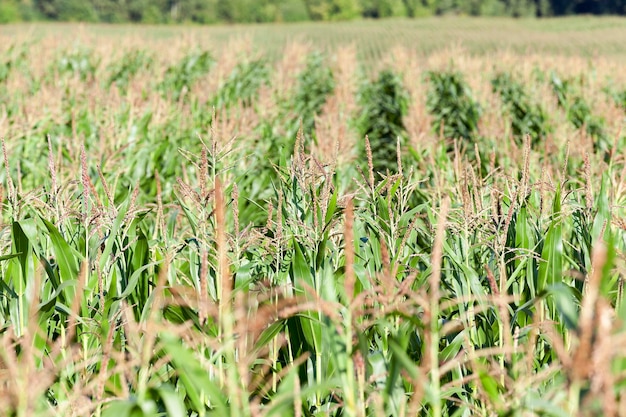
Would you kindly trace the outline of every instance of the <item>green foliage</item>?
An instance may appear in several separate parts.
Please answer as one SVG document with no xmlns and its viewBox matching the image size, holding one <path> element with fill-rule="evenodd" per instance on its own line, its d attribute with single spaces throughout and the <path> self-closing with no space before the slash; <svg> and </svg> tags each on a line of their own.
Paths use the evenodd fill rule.
<svg viewBox="0 0 626 417">
<path fill-rule="evenodd" d="M 98 20 L 98 16 L 95 10 L 93 1 L 73 0 L 34 0 L 33 3 L 40 13 L 52 20 L 67 21 L 80 21 L 93 22 Z"/>
<path fill-rule="evenodd" d="M 182 95 L 189 91 L 194 82 L 199 78 L 207 74 L 215 63 L 214 59 L 207 50 L 202 52 L 192 52 L 186 55 L 178 64 L 170 66 L 165 72 L 163 80 L 159 83 L 158 87 L 164 97 L 170 97 L 173 101 L 178 101 Z"/>
<path fill-rule="evenodd" d="M 406 3 L 401 0 L 361 0 L 362 12 L 363 17 L 373 18 L 396 17 L 400 17 L 407 16 L 408 12 Z"/>
<path fill-rule="evenodd" d="M 22 20 L 22 18 L 19 7 L 18 2 L 11 0 L 5 0 L 0 2 L 0 24 L 15 22 Z"/>
<path fill-rule="evenodd" d="M 433 116 L 433 122 L 432 127 L 435 132 L 442 132 L 445 138 L 456 139 L 460 138 L 470 141 L 475 140 L 481 111 L 479 104 L 474 100 L 471 90 L 465 82 L 462 75 L 457 72 L 432 72 L 428 72 L 430 86 L 427 98 L 427 109 Z"/>
<path fill-rule="evenodd" d="M 493 91 L 499 95 L 511 118 L 511 127 L 514 135 L 519 144 L 523 144 L 523 136 L 529 134 L 534 145 L 538 143 L 553 130 L 548 122 L 548 117 L 546 112 L 539 105 L 531 103 L 529 98 L 521 84 L 517 82 L 507 73 L 499 73 L 491 82 Z"/>
<path fill-rule="evenodd" d="M 28 50 L 26 45 L 11 45 L 4 53 L 2 58 L 0 58 L 0 84 L 5 83 L 9 77 L 12 71 L 17 67 L 23 66 L 27 58 Z"/>
<path fill-rule="evenodd" d="M 279 21 L 290 22 L 297 22 L 310 20 L 306 5 L 304 0 L 295 0 L 282 2 L 278 5 L 278 14 L 277 18 Z"/>
<path fill-rule="evenodd" d="M 61 76 L 74 76 L 78 77 L 83 81 L 93 81 L 100 63 L 100 58 L 96 56 L 92 50 L 84 47 L 75 47 L 75 48 L 60 55 L 52 65 L 52 70 L 49 75 L 55 72 Z"/>
<path fill-rule="evenodd" d="M 593 115 L 590 107 L 587 103 L 582 95 L 577 91 L 571 80 L 562 80 L 554 73 L 552 72 L 550 82 L 558 101 L 559 106 L 565 110 L 567 118 L 577 129 L 585 129 L 586 134 L 593 140 L 594 151 L 603 152 L 607 157 L 612 146 L 612 141 L 606 131 L 604 120 L 600 117 Z"/>
<path fill-rule="evenodd" d="M 300 119 L 302 122 L 302 127 L 305 134 L 310 135 L 313 133 L 315 125 L 315 117 L 319 115 L 328 97 L 334 91 L 335 83 L 331 69 L 325 63 L 324 56 L 318 52 L 313 52 L 307 59 L 306 67 L 298 76 L 298 82 L 292 103 L 290 103 L 290 109 L 297 117 L 294 128 L 288 130 L 293 134 L 300 126 Z"/>
<path fill-rule="evenodd" d="M 537 6 L 535 0 L 513 0 L 506 3 L 506 10 L 507 14 L 513 17 L 532 17 L 537 15 Z"/>
<path fill-rule="evenodd" d="M 388 172 L 397 172 L 397 151 L 398 141 L 403 145 L 406 135 L 405 129 L 402 118 L 406 115 L 409 98 L 407 93 L 402 84 L 400 77 L 390 70 L 384 70 L 379 75 L 377 79 L 365 82 L 360 88 L 358 102 L 361 108 L 356 124 L 361 138 L 368 136 L 371 147 L 374 171 L 379 175 L 384 175 Z M 368 160 L 363 145 L 361 149 L 362 161 Z"/>
<path fill-rule="evenodd" d="M 305 4 L 309 15 L 312 20 L 322 20 L 326 21 L 331 20 L 343 20 L 352 19 L 360 15 L 360 5 L 357 0 L 305 0 Z"/>
<path fill-rule="evenodd" d="M 217 108 L 228 108 L 237 103 L 241 103 L 245 106 L 250 106 L 257 94 L 260 87 L 268 82 L 269 74 L 266 61 L 262 59 L 238 64 L 229 75 L 227 79 L 223 82 L 216 95 L 212 100 L 212 104 Z"/>
<path fill-rule="evenodd" d="M 107 88 L 110 88 L 114 83 L 120 91 L 125 91 L 128 87 L 130 81 L 137 73 L 143 69 L 150 69 L 154 61 L 151 55 L 142 50 L 132 50 L 127 52 L 117 61 L 111 63 L 107 66 L 107 70 L 109 73 L 106 83 Z"/>
<path fill-rule="evenodd" d="M 203 24 L 221 22 L 236 23 L 317 20 L 348 20 L 356 18 L 412 17 L 429 16 L 435 14 L 461 14 L 475 16 L 500 16 L 523 17 L 577 14 L 603 14 L 624 15 L 626 11 L 622 1 L 601 2 L 591 1 L 565 2 L 561 0 L 474 0 L 467 1 L 451 0 L 178 0 L 174 1 L 160 0 L 30 0 L 26 1 L 4 0 L 0 2 L 0 18 L 7 22 L 40 18 L 62 21 L 95 21 L 113 23 L 125 22 L 162 23 L 172 23 L 191 22 Z"/>
</svg>

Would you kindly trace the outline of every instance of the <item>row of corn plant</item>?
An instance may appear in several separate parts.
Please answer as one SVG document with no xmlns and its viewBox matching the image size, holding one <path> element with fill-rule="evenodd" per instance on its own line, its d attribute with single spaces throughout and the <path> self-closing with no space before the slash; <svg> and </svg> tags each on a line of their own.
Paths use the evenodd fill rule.
<svg viewBox="0 0 626 417">
<path fill-rule="evenodd" d="M 0 414 L 7 415 L 185 416 L 241 416 L 326 415 L 331 416 L 620 415 L 625 408 L 623 275 L 624 229 L 623 160 L 593 152 L 579 159 L 562 148 L 548 158 L 527 136 L 518 155 L 505 146 L 487 148 L 478 133 L 479 107 L 460 74 L 432 73 L 427 107 L 435 117 L 433 141 L 411 142 L 405 123 L 410 98 L 395 71 L 386 71 L 364 85 L 354 126 L 362 140 L 358 159 L 340 164 L 316 159 L 309 146 L 311 121 L 320 115 L 334 81 L 314 54 L 285 99 L 303 106 L 297 133 L 293 127 L 294 110 L 277 104 L 273 113 L 262 109 L 274 96 L 269 62 L 242 59 L 209 95 L 195 89 L 218 63 L 203 53 L 192 53 L 165 71 L 167 83 L 144 78 L 161 70 L 156 60 L 130 52 L 109 70 L 119 76 L 100 81 L 101 72 L 58 76 L 39 91 L 57 98 L 61 108 L 36 120 L 10 113 L 23 132 L 2 142 L 0 258 Z M 138 81 L 158 88 L 138 96 L 115 92 Z M 250 112 L 254 122 L 239 135 L 233 125 Z M 445 137 L 464 140 L 471 153 L 450 147 Z M 22 105 L 26 89 L 8 98 Z"/>
<path fill-rule="evenodd" d="M 565 109 L 568 120 L 578 129 L 582 129 L 592 139 L 594 151 L 603 152 L 608 155 L 611 152 L 612 142 L 606 130 L 603 119 L 592 114 L 591 108 L 582 95 L 576 89 L 574 82 L 571 80 L 562 80 L 553 72 L 550 81 L 553 89 L 556 96 L 559 106 Z"/>
<path fill-rule="evenodd" d="M 528 95 L 521 84 L 513 79 L 509 73 L 501 73 L 491 80 L 493 92 L 499 94 L 505 107 L 510 115 L 512 132 L 517 141 L 521 144 L 525 135 L 530 135 L 533 144 L 538 144 L 553 130 L 548 121 L 548 117 L 546 111 L 538 105 L 530 102 Z"/>
</svg>

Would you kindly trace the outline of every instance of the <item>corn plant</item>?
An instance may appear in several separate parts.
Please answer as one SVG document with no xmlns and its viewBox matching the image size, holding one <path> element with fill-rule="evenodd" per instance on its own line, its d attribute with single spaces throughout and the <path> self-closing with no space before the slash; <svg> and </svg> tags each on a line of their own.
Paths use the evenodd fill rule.
<svg viewBox="0 0 626 417">
<path fill-rule="evenodd" d="M 623 109 L 626 114 L 626 90 L 620 90 L 614 87 L 606 87 L 604 90 L 607 95 L 614 101 L 615 105 Z"/>
<path fill-rule="evenodd" d="M 144 69 L 148 70 L 153 64 L 153 58 L 146 51 L 140 50 L 132 50 L 125 53 L 119 60 L 108 65 L 107 68 L 109 75 L 106 81 L 106 87 L 109 88 L 115 84 L 121 92 L 127 90 L 129 84 L 132 78 L 137 75 L 138 72 Z"/>
<path fill-rule="evenodd" d="M 250 106 L 255 97 L 260 87 L 267 82 L 269 76 L 269 72 L 265 61 L 261 59 L 238 64 L 223 83 L 212 101 L 213 105 L 218 108 L 227 108 L 239 102 L 246 106 Z"/>
<path fill-rule="evenodd" d="M 7 50 L 3 52 L 3 57 L 0 63 L 0 84 L 5 83 L 11 73 L 16 67 L 18 68 L 24 66 L 28 57 L 28 45 L 12 44 Z"/>
<path fill-rule="evenodd" d="M 315 117 L 319 115 L 328 96 L 333 92 L 335 83 L 332 72 L 325 64 L 323 54 L 316 52 L 308 56 L 305 69 L 298 76 L 298 84 L 293 99 L 293 103 L 290 103 L 290 109 L 297 117 L 296 122 L 290 132 L 296 132 L 300 127 L 300 119 L 305 135 L 311 135 L 314 130 L 315 122 Z"/>
<path fill-rule="evenodd" d="M 472 93 L 459 72 L 436 72 L 430 71 L 428 75 L 430 82 L 430 87 L 427 99 L 427 109 L 433 116 L 432 128 L 436 132 L 442 133 L 444 138 L 461 139 L 472 141 L 476 139 L 478 124 L 481 113 L 480 105 L 474 99 Z"/>
<path fill-rule="evenodd" d="M 390 70 L 383 70 L 376 79 L 364 83 L 359 92 L 358 101 L 361 107 L 356 123 L 360 136 L 369 138 L 373 170 L 378 176 L 397 171 L 397 162 L 398 142 L 402 145 L 406 134 L 402 118 L 406 115 L 409 98 L 399 77 Z M 362 155 L 366 158 L 366 146 L 362 146 Z"/>
<path fill-rule="evenodd" d="M 85 47 L 75 47 L 74 49 L 66 51 L 60 54 L 52 64 L 49 74 L 55 73 L 62 77 L 77 77 L 82 81 L 94 81 L 101 59 L 95 55 L 93 51 Z"/>
<path fill-rule="evenodd" d="M 593 140 L 593 145 L 594 151 L 603 153 L 607 158 L 611 152 L 612 143 L 606 130 L 604 120 L 601 118 L 592 114 L 590 107 L 580 93 L 576 91 L 571 80 L 562 80 L 553 72 L 550 81 L 558 102 L 559 106 L 565 110 L 568 120 L 578 129 L 584 129 L 585 133 Z"/>
<path fill-rule="evenodd" d="M 176 102 L 189 90 L 197 79 L 207 74 L 215 63 L 214 60 L 208 51 L 201 52 L 197 51 L 188 54 L 181 59 L 177 64 L 169 66 L 166 70 L 163 79 L 158 85 L 159 90 L 164 97 L 169 97 Z"/>
<path fill-rule="evenodd" d="M 515 138 L 520 145 L 523 143 L 523 139 L 526 134 L 530 135 L 533 144 L 537 144 L 550 133 L 552 129 L 548 122 L 548 117 L 546 112 L 539 105 L 531 103 L 522 85 L 512 79 L 511 75 L 507 73 L 499 73 L 491 82 L 493 91 L 499 95 L 511 118 L 511 127 Z"/>
</svg>

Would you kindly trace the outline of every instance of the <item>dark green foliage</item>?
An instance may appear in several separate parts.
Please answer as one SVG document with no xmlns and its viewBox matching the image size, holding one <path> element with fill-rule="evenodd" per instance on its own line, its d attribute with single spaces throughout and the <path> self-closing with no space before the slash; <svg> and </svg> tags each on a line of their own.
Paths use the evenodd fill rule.
<svg viewBox="0 0 626 417">
<path fill-rule="evenodd" d="M 481 109 L 479 105 L 474 99 L 471 91 L 460 73 L 454 72 L 429 72 L 430 86 L 427 98 L 427 109 L 433 116 L 433 130 L 438 133 L 443 125 L 443 137 L 450 139 L 463 139 L 473 141 L 476 137 L 479 119 L 481 114 Z"/>
<path fill-rule="evenodd" d="M 322 108 L 325 103 L 328 96 L 333 92 L 335 84 L 332 72 L 325 64 L 323 55 L 317 52 L 315 52 L 308 57 L 306 68 L 298 75 L 298 83 L 293 100 L 291 104 L 291 109 L 297 117 L 295 129 L 299 129 L 299 120 L 302 120 L 302 127 L 305 134 L 312 134 L 315 124 L 315 117 L 321 112 Z"/>
<path fill-rule="evenodd" d="M 406 114 L 408 107 L 408 95 L 403 86 L 400 77 L 390 70 L 384 70 L 379 75 L 377 80 L 366 82 L 359 91 L 358 101 L 361 108 L 357 123 L 358 130 L 361 137 L 368 135 L 372 152 L 374 171 L 384 175 L 387 171 L 392 172 L 397 171 L 397 143 L 398 139 L 403 142 L 406 136 L 405 128 L 402 119 Z"/>
<path fill-rule="evenodd" d="M 548 121 L 548 116 L 544 109 L 540 106 L 531 102 L 522 85 L 514 80 L 509 73 L 499 73 L 491 82 L 494 93 L 499 94 L 505 107 L 509 114 L 511 119 L 511 127 L 516 140 L 519 144 L 523 143 L 523 136 L 527 134 L 530 135 L 533 144 L 537 143 L 549 133 L 553 130 Z"/>
<path fill-rule="evenodd" d="M 362 0 L 361 5 L 362 9 L 361 12 L 364 17 L 374 18 L 395 17 L 407 16 L 409 11 L 409 7 L 404 0 Z"/>
<path fill-rule="evenodd" d="M 38 11 L 45 17 L 52 20 L 67 21 L 98 21 L 99 19 L 94 7 L 94 1 L 74 0 L 35 0 L 33 2 Z"/>
<path fill-rule="evenodd" d="M 626 13 L 626 5 L 623 0 L 604 1 L 590 0 L 569 1 L 559 0 L 473 0 L 469 1 L 449 0 L 173 0 L 36 0 L 29 1 L 2 0 L 0 4 L 0 22 L 6 22 L 39 18 L 62 21 L 138 22 L 155 23 L 195 22 L 200 23 L 229 22 L 279 22 L 286 21 L 351 19 L 360 17 L 369 18 L 380 18 L 396 16 L 408 16 L 412 17 L 428 15 L 461 14 L 475 16 L 493 16 L 530 17 L 559 16 L 573 14 L 611 14 L 622 15 Z"/>
<path fill-rule="evenodd" d="M 322 20 L 326 21 L 331 20 L 340 20 L 351 19 L 360 16 L 361 3 L 356 0 L 304 0 L 309 15 L 312 20 Z"/>
<path fill-rule="evenodd" d="M 239 102 L 246 106 L 250 106 L 251 102 L 257 95 L 259 88 L 268 81 L 269 73 L 266 62 L 261 59 L 238 64 L 220 88 L 213 100 L 212 103 L 216 108 L 227 108 Z"/>
<path fill-rule="evenodd" d="M 133 50 L 125 53 L 121 59 L 110 64 L 107 68 L 109 75 L 106 81 L 107 88 L 114 84 L 122 91 L 126 90 L 131 78 L 135 76 L 140 70 L 150 68 L 153 63 L 152 57 L 146 52 L 142 50 Z"/>
<path fill-rule="evenodd" d="M 593 115 L 589 106 L 579 91 L 576 89 L 571 80 L 562 80 L 553 72 L 550 81 L 554 92 L 557 97 L 558 103 L 566 112 L 568 120 L 578 129 L 585 128 L 586 134 L 590 136 L 593 140 L 594 152 L 603 151 L 607 157 L 610 150 L 611 144 L 611 140 L 605 129 L 604 120 L 600 117 Z"/>
<path fill-rule="evenodd" d="M 308 20 L 308 16 L 305 4 L 305 0 L 237 0 L 216 0 L 216 5 L 217 17 L 220 21 L 231 22 L 229 23 L 242 22 L 251 23 L 255 22 L 260 23 L 269 22 L 303 20 Z"/>
<path fill-rule="evenodd" d="M 169 96 L 174 100 L 178 100 L 183 92 L 183 89 L 189 90 L 190 88 L 197 79 L 209 72 L 214 63 L 214 60 L 208 51 L 202 52 L 193 52 L 187 55 L 177 64 L 169 67 L 166 71 L 163 81 L 159 84 L 159 88 L 164 96 Z"/>
</svg>

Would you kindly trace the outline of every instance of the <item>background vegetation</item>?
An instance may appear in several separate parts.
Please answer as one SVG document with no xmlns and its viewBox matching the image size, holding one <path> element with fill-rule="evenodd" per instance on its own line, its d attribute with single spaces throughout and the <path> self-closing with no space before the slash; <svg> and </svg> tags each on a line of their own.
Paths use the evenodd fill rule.
<svg viewBox="0 0 626 417">
<path fill-rule="evenodd" d="M 268 53 L 232 28 L 192 30 L 134 29 L 73 26 L 13 27 L 0 43 L 0 416 L 470 416 L 626 416 L 626 311 L 623 292 L 626 269 L 625 101 L 624 50 L 605 43 L 591 58 L 566 47 L 553 54 L 540 53 L 553 38 L 547 27 L 530 38 L 536 49 L 495 48 L 490 43 L 473 53 L 458 44 L 425 50 L 408 40 L 382 48 L 365 45 L 372 26 L 394 38 L 388 23 L 328 26 L 317 42 L 300 42 L 266 44 L 280 53 Z M 572 23 L 589 27 L 586 37 L 611 23 L 619 35 L 621 20 L 557 20 L 550 29 L 566 40 Z M 361 31 L 361 45 L 334 38 L 345 27 Z M 447 21 L 449 31 L 461 31 L 484 21 Z M 449 39 L 440 25 L 437 38 Z M 445 20 L 424 20 L 435 27 Z"/>
<path fill-rule="evenodd" d="M 203 24 L 220 22 L 237 23 L 264 22 L 290 22 L 312 20 L 345 20 L 359 18 L 410 17 L 421 17 L 433 15 L 456 14 L 483 16 L 543 17 L 576 14 L 606 14 L 621 15 L 626 14 L 626 2 L 622 0 L 601 1 L 587 0 L 568 1 L 558 0 L 477 0 L 467 1 L 445 0 L 123 0 L 0 0 L 0 22 L 40 20 L 100 22 L 117 23 L 123 22 L 168 23 L 194 22 Z"/>
</svg>

